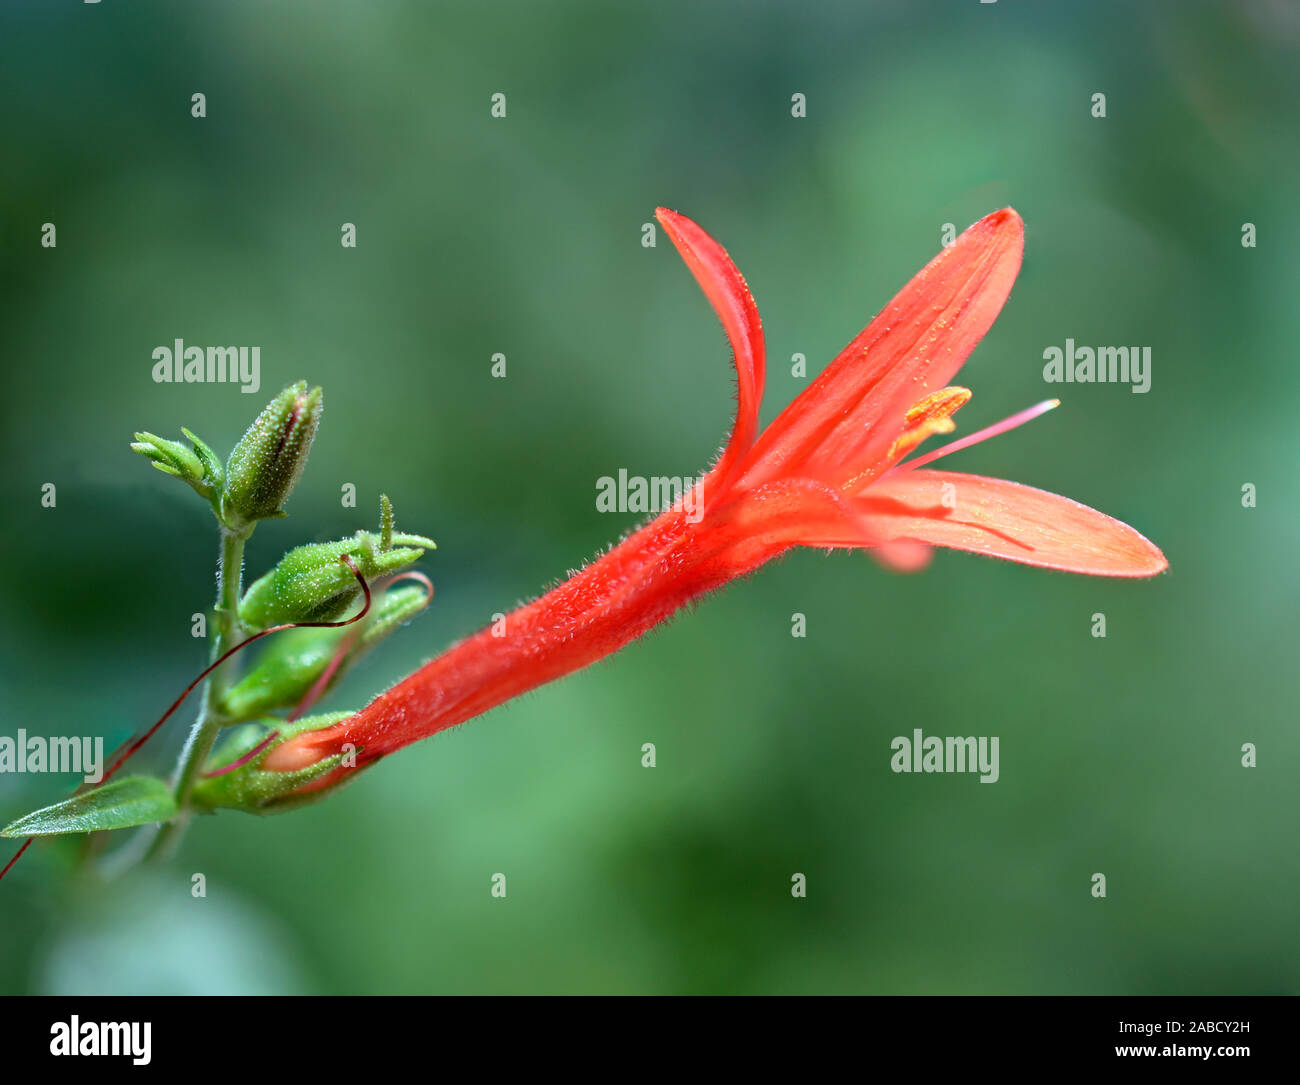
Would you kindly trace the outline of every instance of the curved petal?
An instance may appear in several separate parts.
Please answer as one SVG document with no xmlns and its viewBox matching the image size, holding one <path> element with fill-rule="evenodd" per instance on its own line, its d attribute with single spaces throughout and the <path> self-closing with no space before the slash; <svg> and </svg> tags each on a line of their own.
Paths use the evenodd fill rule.
<svg viewBox="0 0 1300 1085">
<path fill-rule="evenodd" d="M 930 262 L 889 303 L 796 400 L 764 431 L 750 455 L 744 481 L 748 486 L 786 473 L 834 481 L 869 470 L 903 431 L 906 408 L 947 385 L 999 314 L 1020 269 L 1024 238 L 1023 223 L 1016 211 L 1005 207 L 971 226 Z"/>
<path fill-rule="evenodd" d="M 722 246 L 690 219 L 663 207 L 657 209 L 656 216 L 698 282 L 722 323 L 734 355 L 738 386 L 738 406 L 736 422 L 728 445 L 712 472 L 711 492 L 718 492 L 730 477 L 741 456 L 750 449 L 757 433 L 759 409 L 765 381 L 765 345 L 759 312 L 746 282 Z"/>
<path fill-rule="evenodd" d="M 875 532 L 889 540 L 908 539 L 1064 571 L 1119 577 L 1148 577 L 1163 571 L 1169 564 L 1160 549 L 1131 527 L 1070 499 L 1010 481 L 960 473 L 918 469 L 894 472 L 875 482 L 856 502 Z"/>
</svg>

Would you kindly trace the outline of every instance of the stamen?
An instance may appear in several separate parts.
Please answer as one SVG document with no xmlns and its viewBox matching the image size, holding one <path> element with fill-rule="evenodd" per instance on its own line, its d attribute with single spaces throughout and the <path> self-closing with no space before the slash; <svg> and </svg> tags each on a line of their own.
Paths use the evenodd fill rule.
<svg viewBox="0 0 1300 1085">
<path fill-rule="evenodd" d="M 969 401 L 972 394 L 969 389 L 957 385 L 940 389 L 926 396 L 907 410 L 905 417 L 905 431 L 893 442 L 887 458 L 893 462 L 907 454 L 934 434 L 954 432 L 955 426 L 951 416 Z"/>
<path fill-rule="evenodd" d="M 892 443 L 883 460 L 874 462 L 841 484 L 841 489 L 848 494 L 858 493 L 883 472 L 888 469 L 933 435 L 952 433 L 956 428 L 951 416 L 971 399 L 972 394 L 969 389 L 958 386 L 949 386 L 928 394 L 909 408 L 905 414 L 903 431 Z"/>
<path fill-rule="evenodd" d="M 1061 405 L 1059 399 L 1049 399 L 1016 413 L 1001 421 L 916 458 L 898 465 L 897 470 L 905 470 L 918 467 L 954 452 L 970 447 L 983 441 L 1014 429 Z"/>
</svg>

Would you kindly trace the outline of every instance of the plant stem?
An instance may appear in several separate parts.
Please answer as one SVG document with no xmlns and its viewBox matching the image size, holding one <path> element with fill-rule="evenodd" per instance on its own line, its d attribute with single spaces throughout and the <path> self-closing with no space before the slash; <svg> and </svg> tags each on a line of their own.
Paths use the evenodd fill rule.
<svg viewBox="0 0 1300 1085">
<path fill-rule="evenodd" d="M 179 816 L 162 827 L 149 852 L 150 857 L 165 858 L 184 833 L 189 821 L 188 801 L 196 779 L 211 750 L 224 719 L 217 706 L 230 681 L 233 659 L 213 672 L 204 685 L 200 710 L 180 756 L 175 781 L 175 792 Z M 250 532 L 237 533 L 223 527 L 218 569 L 218 588 L 211 659 L 215 660 L 237 642 L 242 632 L 238 617 L 244 545 Z"/>
</svg>

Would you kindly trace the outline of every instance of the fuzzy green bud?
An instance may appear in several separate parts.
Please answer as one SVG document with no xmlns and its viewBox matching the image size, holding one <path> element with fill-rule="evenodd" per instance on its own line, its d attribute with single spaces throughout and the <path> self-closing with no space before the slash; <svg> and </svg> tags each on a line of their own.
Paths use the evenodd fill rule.
<svg viewBox="0 0 1300 1085">
<path fill-rule="evenodd" d="M 284 623 L 332 621 L 340 617 L 361 592 L 356 573 L 368 581 L 402 571 L 420 559 L 426 549 L 437 549 L 433 540 L 423 536 L 393 532 L 393 510 L 387 495 L 381 495 L 380 534 L 358 531 L 354 537 L 340 541 L 300 546 L 288 552 L 273 570 L 251 584 L 239 605 L 239 621 L 249 633 Z M 346 554 L 357 573 L 343 559 Z"/>
<path fill-rule="evenodd" d="M 221 506 L 223 519 L 232 531 L 245 531 L 258 520 L 284 516 L 283 507 L 302 475 L 319 423 L 323 406 L 323 393 L 319 387 L 309 390 L 304 380 L 285 389 L 269 403 L 239 441 L 231 453 L 226 468 L 226 486 Z"/>
<path fill-rule="evenodd" d="M 394 547 L 386 551 L 380 550 L 373 535 L 359 531 L 355 538 L 334 542 L 302 546 L 289 551 L 273 570 L 252 583 L 239 606 L 239 619 L 245 630 L 254 631 L 289 622 L 331 621 L 337 619 L 360 594 L 360 587 L 352 570 L 342 560 L 343 554 L 350 557 L 358 573 L 367 580 L 396 573 L 418 561 L 426 549 L 435 547 L 433 541 L 421 536 L 398 534 L 393 536 Z"/>
</svg>

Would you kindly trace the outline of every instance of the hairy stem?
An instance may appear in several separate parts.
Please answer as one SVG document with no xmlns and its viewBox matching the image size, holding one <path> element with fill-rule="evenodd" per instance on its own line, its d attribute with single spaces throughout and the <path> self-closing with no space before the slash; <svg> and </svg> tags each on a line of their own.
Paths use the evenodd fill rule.
<svg viewBox="0 0 1300 1085">
<path fill-rule="evenodd" d="M 205 683 L 199 712 L 181 754 L 175 778 L 175 792 L 179 816 L 163 827 L 150 850 L 150 857 L 165 858 L 183 835 L 189 820 L 188 801 L 196 779 L 211 750 L 224 719 L 218 707 L 222 695 L 229 686 L 235 659 L 215 670 Z M 238 617 L 238 604 L 240 599 L 243 552 L 248 533 L 236 533 L 223 528 L 218 569 L 218 588 L 211 659 L 215 660 L 240 639 L 242 632 Z"/>
</svg>

